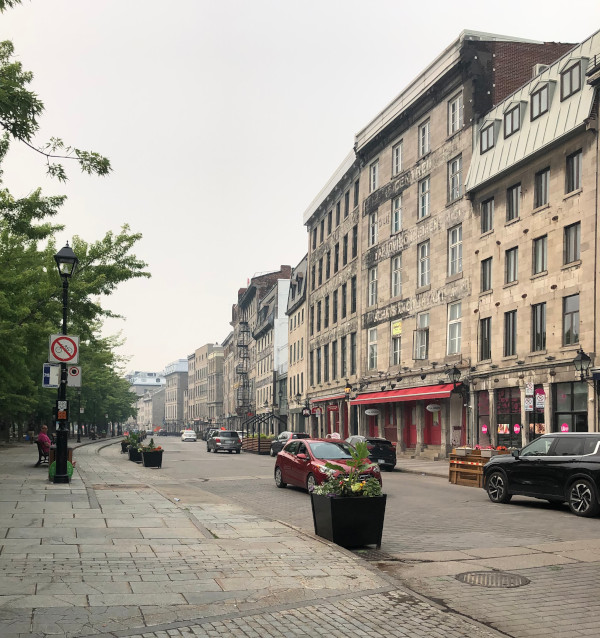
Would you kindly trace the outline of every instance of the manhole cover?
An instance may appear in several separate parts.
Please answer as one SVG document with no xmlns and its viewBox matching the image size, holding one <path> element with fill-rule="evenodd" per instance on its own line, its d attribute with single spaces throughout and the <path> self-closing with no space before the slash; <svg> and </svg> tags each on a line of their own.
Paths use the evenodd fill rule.
<svg viewBox="0 0 600 638">
<path fill-rule="evenodd" d="M 520 575 L 511 573 L 492 571 L 482 571 L 480 572 L 469 572 L 458 574 L 455 578 L 460 582 L 472 585 L 493 588 L 491 587 L 511 588 L 518 587 L 529 584 L 530 580 Z"/>
<path fill-rule="evenodd" d="M 392 560 L 391 556 L 379 550 L 366 548 L 367 549 L 363 549 L 353 550 L 353 552 L 361 558 L 367 561 L 372 562 L 387 561 Z"/>
<path fill-rule="evenodd" d="M 96 484 L 91 486 L 95 490 L 128 490 L 147 489 L 150 487 L 145 484 Z"/>
</svg>

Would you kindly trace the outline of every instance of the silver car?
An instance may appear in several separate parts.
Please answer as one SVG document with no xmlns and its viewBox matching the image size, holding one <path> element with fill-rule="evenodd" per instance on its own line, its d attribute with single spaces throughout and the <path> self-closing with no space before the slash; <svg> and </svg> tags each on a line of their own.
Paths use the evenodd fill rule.
<svg viewBox="0 0 600 638">
<path fill-rule="evenodd" d="M 231 453 L 235 451 L 238 455 L 241 451 L 242 443 L 237 431 L 227 430 L 216 430 L 207 440 L 207 452 L 212 452 L 216 453 L 220 450 L 225 450 Z"/>
</svg>

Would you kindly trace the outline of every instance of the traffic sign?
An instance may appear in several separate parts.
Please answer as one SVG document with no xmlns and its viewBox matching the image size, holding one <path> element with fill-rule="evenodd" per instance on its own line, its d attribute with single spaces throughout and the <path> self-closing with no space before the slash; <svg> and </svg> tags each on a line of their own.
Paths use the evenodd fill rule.
<svg viewBox="0 0 600 638">
<path fill-rule="evenodd" d="M 79 346 L 79 336 L 59 335 L 50 335 L 49 361 L 55 363 L 66 363 L 77 364 L 78 362 Z"/>
<path fill-rule="evenodd" d="M 64 400 L 60 400 L 56 402 L 57 417 L 56 415 L 57 421 L 64 421 L 68 420 L 68 401 Z"/>
<path fill-rule="evenodd" d="M 81 387 L 81 366 L 69 366 L 68 369 L 67 385 L 71 387 Z"/>
<path fill-rule="evenodd" d="M 44 388 L 58 388 L 60 383 L 60 366 L 57 364 L 44 363 L 43 366 L 43 375 L 42 384 Z"/>
</svg>

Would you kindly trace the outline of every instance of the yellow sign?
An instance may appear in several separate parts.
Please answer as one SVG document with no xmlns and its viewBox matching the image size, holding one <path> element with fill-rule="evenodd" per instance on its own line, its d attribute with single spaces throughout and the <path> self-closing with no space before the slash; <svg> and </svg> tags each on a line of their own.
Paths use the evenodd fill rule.
<svg viewBox="0 0 600 638">
<path fill-rule="evenodd" d="M 400 336 L 402 333 L 402 321 L 398 320 L 399 321 L 392 322 L 391 326 L 392 336 Z"/>
</svg>

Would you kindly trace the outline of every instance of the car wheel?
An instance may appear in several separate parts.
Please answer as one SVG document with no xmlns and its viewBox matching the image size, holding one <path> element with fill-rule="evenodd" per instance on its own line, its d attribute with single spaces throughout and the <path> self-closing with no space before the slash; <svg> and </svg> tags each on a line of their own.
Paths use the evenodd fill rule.
<svg viewBox="0 0 600 638">
<path fill-rule="evenodd" d="M 316 479 L 315 478 L 313 474 L 312 473 L 307 476 L 306 484 L 306 488 L 309 493 L 313 491 L 313 490 L 317 485 Z"/>
<path fill-rule="evenodd" d="M 583 479 L 577 479 L 571 486 L 569 490 L 569 505 L 571 512 L 578 516 L 587 517 L 591 517 L 596 515 L 600 509 L 596 498 L 595 489 L 590 481 Z"/>
<path fill-rule="evenodd" d="M 487 492 L 490 500 L 495 503 L 508 503 L 513 496 L 508 493 L 507 486 L 507 480 L 505 474 L 499 471 L 495 471 L 489 477 L 487 483 Z"/>
<path fill-rule="evenodd" d="M 281 469 L 277 466 L 275 469 L 274 475 L 275 479 L 276 486 L 279 488 L 284 488 L 288 485 L 283 481 L 282 476 L 282 474 Z"/>
</svg>

